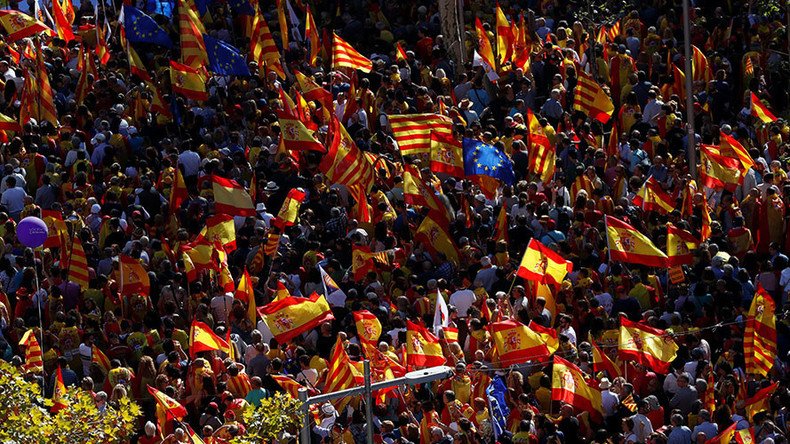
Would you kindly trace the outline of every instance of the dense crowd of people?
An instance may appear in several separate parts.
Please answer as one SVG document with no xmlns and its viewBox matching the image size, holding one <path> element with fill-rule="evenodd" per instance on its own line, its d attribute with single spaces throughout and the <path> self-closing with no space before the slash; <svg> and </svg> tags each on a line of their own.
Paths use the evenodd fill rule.
<svg viewBox="0 0 790 444">
<path fill-rule="evenodd" d="M 386 443 L 705 443 L 732 425 L 752 431 L 756 443 L 787 443 L 790 259 L 788 156 L 790 92 L 786 11 L 772 12 L 754 2 L 692 2 L 691 41 L 706 56 L 711 78 L 693 80 L 694 142 L 687 140 L 685 91 L 672 69 L 684 67 L 681 3 L 646 0 L 598 19 L 580 15 L 576 2 L 500 2 L 508 21 L 526 28 L 529 57 L 527 64 L 503 63 L 490 73 L 473 59 L 479 43 L 474 20 L 479 17 L 495 47 L 499 30 L 491 1 L 464 2 L 464 63 L 453 59 L 452 42 L 443 36 L 437 2 L 290 1 L 283 16 L 273 1 L 259 4 L 282 54 L 283 79 L 270 67 L 250 63 L 251 77 L 207 75 L 208 100 L 198 102 L 169 90 L 168 59 L 178 60 L 178 46 L 133 45 L 154 79 L 148 84 L 129 68 L 129 44 L 122 44 L 118 2 L 97 7 L 85 0 L 75 7 L 75 41 L 41 36 L 41 50 L 53 92 L 58 122 L 28 120 L 19 131 L 3 131 L 0 155 L 4 163 L 0 202 L 0 291 L 0 356 L 22 369 L 26 352 L 19 342 L 30 328 L 40 337 L 44 371 L 27 373 L 52 397 L 57 367 L 67 388 L 89 390 L 102 408 L 128 396 L 144 407 L 136 443 L 188 443 L 187 423 L 208 443 L 226 443 L 245 431 L 241 410 L 286 389 L 275 376 L 287 376 L 318 394 L 328 385 L 327 368 L 339 334 L 352 361 L 365 359 L 353 313 L 368 309 L 382 325 L 377 351 L 403 368 L 407 321 L 432 327 L 437 296 L 445 299 L 458 340 L 439 334 L 446 364 L 456 370 L 452 378 L 388 392 L 373 405 L 375 440 Z M 280 290 L 297 297 L 325 294 L 335 318 L 281 344 L 264 321 L 248 319 L 248 303 L 233 297 L 217 270 L 201 270 L 193 277 L 182 248 L 195 241 L 216 209 L 209 175 L 232 179 L 249 191 L 257 215 L 234 218 L 235 244 L 224 259 L 235 285 L 249 269 L 257 308 L 267 306 Z M 283 150 L 277 111 L 287 106 L 284 95 L 298 102 L 298 71 L 332 94 L 333 112 L 359 149 L 376 159 L 373 187 L 360 195 L 326 177 L 323 152 Z M 390 122 L 392 115 L 446 113 L 456 138 L 476 139 L 497 148 L 511 159 L 515 181 L 490 187 L 467 177 L 432 171 L 426 155 L 401 155 Z M 556 330 L 558 355 L 578 365 L 601 391 L 602 418 L 552 398 L 552 360 L 500 365 L 488 325 L 498 318 Z M 690 263 L 670 269 L 609 261 L 604 215 L 627 221 L 664 250 L 669 223 L 701 240 Z M 42 216 L 60 213 L 69 237 L 80 238 L 89 269 L 87 287 L 72 282 L 58 245 L 33 251 L 18 241 L 14 227 L 24 216 Z M 616 357 L 620 314 L 667 332 L 680 348 L 667 374 Z M 758 286 L 765 290 L 776 306 L 777 351 L 769 374 L 746 373 L 743 340 L 747 315 Z M 753 163 L 734 186 L 704 186 L 687 151 L 724 143 L 725 135 L 742 145 Z M 365 407 L 358 396 L 342 404 L 317 405 L 310 434 L 315 442 L 366 443 Z M 458 254 L 452 259 L 414 235 L 428 211 L 405 195 L 403 172 L 411 164 L 447 212 L 446 232 Z M 32 61 L 24 54 L 28 38 L 0 43 L 0 112 L 16 120 Z M 572 269 L 548 296 L 515 274 L 530 239 L 536 239 L 572 263 Z M 246 17 L 232 13 L 232 2 L 212 2 L 203 18 L 209 35 L 247 50 Z M 599 81 L 616 108 L 606 124 L 574 108 L 580 69 Z M 78 102 L 82 52 L 97 46 L 92 23 L 109 23 L 109 61 L 101 65 Z M 139 259 L 150 277 L 150 294 L 120 294 L 118 255 Z M 373 62 L 371 73 L 331 67 L 332 31 Z M 233 356 L 217 351 L 190 353 L 190 324 L 200 320 L 233 345 Z M 533 113 L 556 155 L 555 173 L 545 180 L 535 169 L 530 117 Z M 137 4 L 178 42 L 178 7 L 166 1 Z M 296 222 L 280 231 L 272 222 L 293 188 L 306 192 Z M 633 201 L 650 177 L 672 200 L 670 209 L 646 209 Z M 311 67 L 303 22 L 307 2 L 323 32 L 319 60 Z M 188 413 L 181 422 L 159 417 L 148 385 L 185 405 Z M 373 252 L 396 252 L 359 277 L 352 266 L 353 250 L 362 246 Z M 330 121 L 318 101 L 306 99 L 316 139 L 329 146 Z M 485 390 L 495 378 L 504 381 L 505 425 L 500 429 Z M 764 410 L 748 417 L 745 401 L 778 381 Z M 592 341 L 609 355 L 623 373 L 603 372 L 594 367 Z M 752 93 L 781 118 L 765 124 L 751 113 Z M 177 209 L 169 205 L 180 174 L 189 193 Z M 284 48 L 278 21 L 286 17 L 293 29 Z M 109 372 L 95 361 L 94 345 L 109 358 Z M 319 265 L 342 290 L 328 293 Z M 274 232 L 280 237 L 273 251 L 257 262 Z M 36 7 L 11 1 L 11 7 L 32 12 Z M 279 440 L 293 443 L 298 431 Z M 154 106 L 160 92 L 166 106 Z"/>
</svg>

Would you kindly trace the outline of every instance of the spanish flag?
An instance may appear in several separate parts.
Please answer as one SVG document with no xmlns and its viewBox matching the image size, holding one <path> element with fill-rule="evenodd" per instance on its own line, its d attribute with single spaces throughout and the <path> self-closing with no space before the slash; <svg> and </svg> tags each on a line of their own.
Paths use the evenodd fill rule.
<svg viewBox="0 0 790 444">
<path fill-rule="evenodd" d="M 560 254 L 555 252 L 533 237 L 528 245 L 517 272 L 518 276 L 524 279 L 541 283 L 558 284 L 562 282 L 567 273 L 571 272 L 573 267 L 572 262 L 565 260 Z"/>
<path fill-rule="evenodd" d="M 500 64 L 504 65 L 507 62 L 511 61 L 513 54 L 513 49 L 515 42 L 515 37 L 511 26 L 506 16 L 497 2 L 495 8 L 496 24 L 497 51 Z"/>
<path fill-rule="evenodd" d="M 777 353 L 777 335 L 775 315 L 775 304 L 772 298 L 764 289 L 762 285 L 758 285 L 755 295 L 748 313 L 744 335 L 744 356 L 747 373 L 767 376 L 774 364 L 774 360 Z"/>
<path fill-rule="evenodd" d="M 292 296 L 272 302 L 258 309 L 258 312 L 278 342 L 282 344 L 287 342 L 293 338 L 316 327 L 325 321 L 335 319 L 324 296 L 314 293 L 308 298 L 299 298 Z"/>
<path fill-rule="evenodd" d="M 294 74 L 296 78 L 303 96 L 307 100 L 318 102 L 322 107 L 330 110 L 333 109 L 333 97 L 331 93 L 317 84 L 313 78 L 305 75 L 298 70 L 294 70 Z"/>
<path fill-rule="evenodd" d="M 700 242 L 690 233 L 673 225 L 668 223 L 667 226 L 667 265 L 674 266 L 693 263 L 693 255 L 692 251 L 699 247 Z"/>
<path fill-rule="evenodd" d="M 534 322 L 535 321 L 530 321 L 528 328 L 535 332 L 543 341 L 548 349 L 549 355 L 554 354 L 557 350 L 559 346 L 559 342 L 557 330 L 553 328 L 548 328 Z"/>
<path fill-rule="evenodd" d="M 632 200 L 633 204 L 640 207 L 645 211 L 655 211 L 666 215 L 675 209 L 676 204 L 672 196 L 662 189 L 660 184 L 651 175 L 644 183 Z"/>
<path fill-rule="evenodd" d="M 296 151 L 316 151 L 322 153 L 326 153 L 326 148 L 313 137 L 312 133 L 297 116 L 279 109 L 277 113 L 280 129 L 280 136 L 284 145 L 287 150 Z"/>
<path fill-rule="evenodd" d="M 721 154 L 717 147 L 701 144 L 700 147 L 700 180 L 703 186 L 713 189 L 725 189 L 729 191 L 734 191 L 744 178 L 742 174 L 742 165 L 738 158 L 727 157 Z"/>
<path fill-rule="evenodd" d="M 492 70 L 496 70 L 496 64 L 492 47 L 486 31 L 478 16 L 475 20 L 475 28 L 477 35 L 477 51 L 483 60 Z"/>
<path fill-rule="evenodd" d="M 170 63 L 170 79 L 173 92 L 180 94 L 188 98 L 199 101 L 207 101 L 209 96 L 206 88 L 206 79 L 201 71 L 197 69 L 171 60 Z"/>
<path fill-rule="evenodd" d="M 754 431 L 752 427 L 738 430 L 737 428 L 738 422 L 733 422 L 732 424 L 716 436 L 706 441 L 705 444 L 730 444 L 734 439 L 737 444 L 752 444 L 756 442 L 754 436 Z"/>
<path fill-rule="evenodd" d="M 569 404 L 579 411 L 584 411 L 589 412 L 591 418 L 595 421 L 599 421 L 603 419 L 603 412 L 601 396 L 601 392 L 597 389 L 591 386 L 585 379 L 583 372 L 576 365 L 556 355 L 554 357 L 552 376 L 552 400 Z"/>
<path fill-rule="evenodd" d="M 216 213 L 224 213 L 236 216 L 257 216 L 251 198 L 245 189 L 235 181 L 218 176 L 213 175 L 209 177 L 212 182 L 215 207 Z"/>
<path fill-rule="evenodd" d="M 719 139 L 720 144 L 719 149 L 720 153 L 726 157 L 737 158 L 741 164 L 741 170 L 744 174 L 749 168 L 754 167 L 755 161 L 741 143 L 739 142 L 733 137 L 721 131 Z"/>
<path fill-rule="evenodd" d="M 305 33 L 306 41 L 310 43 L 308 58 L 308 62 L 311 67 L 315 67 L 320 48 L 318 29 L 315 22 L 310 6 L 306 5 L 305 26 Z"/>
<path fill-rule="evenodd" d="M 148 297 L 150 293 L 150 282 L 148 273 L 139 260 L 126 255 L 121 254 L 119 259 L 120 291 L 121 295 L 125 295 L 140 294 Z"/>
<path fill-rule="evenodd" d="M 751 397 L 745 400 L 744 402 L 747 415 L 746 419 L 752 423 L 754 415 L 764 411 L 771 411 L 770 400 L 773 395 L 777 390 L 779 386 L 779 382 L 777 381 L 772 384 L 759 390 Z"/>
<path fill-rule="evenodd" d="M 157 403 L 158 409 L 161 408 L 165 413 L 167 418 L 169 419 L 182 420 L 188 413 L 185 407 L 177 401 L 164 393 L 149 385 L 147 389 Z"/>
<path fill-rule="evenodd" d="M 771 123 L 777 120 L 776 116 L 769 110 L 767 106 L 763 104 L 761 100 L 752 92 L 751 95 L 751 116 L 756 118 L 763 123 Z"/>
<path fill-rule="evenodd" d="M 43 370 L 43 357 L 41 348 L 33 329 L 30 329 L 25 332 L 20 340 L 19 345 L 25 347 L 25 363 L 23 367 L 26 371 L 35 373 Z"/>
<path fill-rule="evenodd" d="M 407 327 L 406 340 L 407 364 L 419 367 L 431 367 L 445 364 L 446 360 L 443 354 L 439 339 L 425 328 L 408 320 L 406 321 Z"/>
<path fill-rule="evenodd" d="M 635 263 L 655 267 L 666 267 L 667 263 L 667 256 L 660 250 L 644 235 L 628 224 L 611 216 L 605 216 L 605 222 L 607 234 L 607 242 L 611 261 L 619 261 L 627 263 Z"/>
<path fill-rule="evenodd" d="M 71 24 L 66 17 L 63 10 L 63 6 L 59 0 L 53 0 L 52 3 L 54 24 L 59 38 L 63 40 L 67 43 L 75 39 Z"/>
<path fill-rule="evenodd" d="M 499 322 L 495 322 L 490 325 L 490 330 L 494 340 L 496 350 L 501 366 L 506 367 L 516 364 L 520 364 L 529 361 L 542 361 L 550 356 L 549 349 L 542 336 L 523 324 L 514 320 L 506 320 Z"/>
<path fill-rule="evenodd" d="M 593 366 L 595 372 L 606 371 L 610 380 L 622 375 L 620 369 L 600 347 L 591 335 L 588 340 L 592 346 L 593 352 L 592 354 Z"/>
<path fill-rule="evenodd" d="M 277 217 L 271 222 L 282 230 L 286 227 L 292 226 L 296 223 L 301 205 L 306 196 L 305 191 L 299 188 L 295 188 L 290 190 L 278 213 Z"/>
<path fill-rule="evenodd" d="M 339 335 L 334 346 L 329 360 L 324 391 L 328 393 L 347 389 L 364 382 L 364 377 L 354 365 L 345 350 L 341 339 Z M 332 402 L 337 410 L 342 411 L 350 400 L 348 397 Z"/>
<path fill-rule="evenodd" d="M 86 289 L 89 287 L 89 272 L 86 255 L 79 236 L 73 236 L 72 241 L 68 272 L 68 280 L 81 286 L 81 288 Z"/>
<path fill-rule="evenodd" d="M 4 114 L 0 113 L 0 130 L 5 131 L 17 132 L 21 132 L 22 128 L 18 121 Z"/>
<path fill-rule="evenodd" d="M 364 280 L 368 273 L 377 271 L 369 246 L 357 245 L 356 244 L 352 246 L 352 271 L 354 280 L 359 281 Z"/>
<path fill-rule="evenodd" d="M 509 230 L 508 217 L 505 206 L 504 204 L 500 209 L 495 225 L 495 238 L 498 242 L 500 240 L 509 241 L 509 236 L 508 232 Z"/>
<path fill-rule="evenodd" d="M 368 74 L 372 69 L 373 65 L 372 61 L 362 55 L 348 43 L 341 39 L 338 35 L 333 33 L 332 52 L 332 67 L 334 68 L 345 67 L 353 69 L 358 69 Z"/>
<path fill-rule="evenodd" d="M 189 348 L 190 356 L 193 360 L 199 352 L 215 350 L 228 352 L 230 347 L 227 341 L 214 333 L 208 325 L 202 322 L 196 320 L 191 323 L 189 339 Z"/>
<path fill-rule="evenodd" d="M 184 262 L 185 270 L 188 279 L 192 280 L 196 279 L 197 275 L 200 271 L 207 270 L 219 271 L 219 267 L 217 263 L 214 259 L 214 249 L 213 244 L 205 240 L 198 239 L 194 242 L 189 244 L 180 245 L 180 249 L 182 253 L 182 259 Z"/>
<path fill-rule="evenodd" d="M 630 360 L 648 367 L 658 373 L 665 374 L 669 371 L 671 362 L 675 359 L 679 347 L 675 342 L 665 331 L 632 321 L 622 315 L 620 319 L 619 346 L 618 355 L 621 359 Z"/>
<path fill-rule="evenodd" d="M 395 57 L 397 62 L 403 61 L 407 61 L 407 55 L 405 51 L 401 45 L 400 42 L 396 42 L 395 45 Z"/>
<path fill-rule="evenodd" d="M 414 237 L 415 241 L 419 241 L 435 255 L 442 253 L 448 261 L 458 264 L 459 262 L 458 251 L 449 234 L 439 222 L 435 212 L 431 212 L 425 217 L 415 233 Z"/>
<path fill-rule="evenodd" d="M 67 391 L 64 382 L 61 368 L 58 364 L 56 371 L 56 376 L 54 386 L 52 399 L 53 403 L 51 410 L 52 413 L 56 413 L 64 408 L 68 407 L 68 402 L 65 397 Z M 54 1 L 57 3 L 57 0 Z"/>
<path fill-rule="evenodd" d="M 246 267 L 240 279 L 234 294 L 234 299 L 237 299 L 246 303 L 248 307 L 247 312 L 247 316 L 254 327 L 257 322 L 257 316 L 258 316 L 253 285 L 249 274 Z"/>
<path fill-rule="evenodd" d="M 403 200 L 407 204 L 425 207 L 430 207 L 431 210 L 438 211 L 444 211 L 439 206 L 440 204 L 435 197 L 435 193 L 431 187 L 422 179 L 421 174 L 415 165 L 409 164 L 403 164 Z"/>
<path fill-rule="evenodd" d="M 693 53 L 692 60 L 692 73 L 694 81 L 702 81 L 706 83 L 712 81 L 712 72 L 706 56 L 700 49 L 693 45 L 692 46 Z"/>
<path fill-rule="evenodd" d="M 198 235 L 196 242 L 200 242 L 204 240 L 208 243 L 213 244 L 221 244 L 225 252 L 230 252 L 236 249 L 236 234 L 233 215 L 218 213 L 207 218 L 205 225 Z"/>
<path fill-rule="evenodd" d="M 111 369 L 111 364 L 107 356 L 94 344 L 91 350 L 91 362 L 97 364 L 105 375 L 107 375 Z"/>
<path fill-rule="evenodd" d="M 431 131 L 430 136 L 430 167 L 432 171 L 437 172 L 444 173 L 457 178 L 461 178 L 465 177 L 463 159 L 463 150 L 461 142 L 455 139 L 452 135 L 437 131 Z"/>
<path fill-rule="evenodd" d="M 50 35 L 55 35 L 54 31 L 41 22 L 28 15 L 18 11 L 10 10 L 0 10 L 0 24 L 7 33 L 6 42 L 14 42 L 23 38 L 28 37 L 41 32 L 44 32 Z"/>
<path fill-rule="evenodd" d="M 360 342 L 376 348 L 382 332 L 382 327 L 380 322 L 377 317 L 367 310 L 353 311 L 353 316 L 358 335 Z"/>
</svg>

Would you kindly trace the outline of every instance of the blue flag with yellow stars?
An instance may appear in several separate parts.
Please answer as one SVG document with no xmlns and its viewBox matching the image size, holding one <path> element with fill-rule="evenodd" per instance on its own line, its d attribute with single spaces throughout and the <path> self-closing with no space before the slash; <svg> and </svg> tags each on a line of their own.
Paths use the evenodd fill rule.
<svg viewBox="0 0 790 444">
<path fill-rule="evenodd" d="M 483 175 L 498 179 L 511 186 L 515 181 L 515 177 L 512 163 L 506 154 L 495 147 L 474 139 L 464 138 L 463 143 L 464 167 L 466 176 Z"/>
<path fill-rule="evenodd" d="M 245 56 L 240 53 L 238 49 L 227 43 L 212 37 L 204 33 L 203 36 L 209 61 L 208 70 L 216 74 L 225 75 L 251 76 Z"/>
<path fill-rule="evenodd" d="M 166 31 L 159 26 L 152 18 L 135 7 L 124 5 L 123 8 L 124 22 L 123 24 L 127 40 L 131 43 L 151 43 L 170 48 L 174 45 L 173 44 Z"/>
</svg>

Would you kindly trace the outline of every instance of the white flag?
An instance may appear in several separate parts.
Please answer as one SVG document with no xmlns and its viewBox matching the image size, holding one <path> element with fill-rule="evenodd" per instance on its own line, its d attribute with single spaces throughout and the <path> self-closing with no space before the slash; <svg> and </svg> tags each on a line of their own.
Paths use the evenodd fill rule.
<svg viewBox="0 0 790 444">
<path fill-rule="evenodd" d="M 448 307 L 440 291 L 437 288 L 437 295 L 434 319 L 433 324 L 434 333 L 439 336 L 443 328 L 449 326 L 449 312 Z"/>
</svg>

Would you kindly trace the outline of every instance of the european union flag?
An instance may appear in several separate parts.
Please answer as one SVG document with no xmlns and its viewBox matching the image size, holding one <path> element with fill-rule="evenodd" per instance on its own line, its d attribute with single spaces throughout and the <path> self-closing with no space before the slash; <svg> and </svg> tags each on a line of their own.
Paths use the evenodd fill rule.
<svg viewBox="0 0 790 444">
<path fill-rule="evenodd" d="M 151 43 L 170 48 L 174 46 L 166 31 L 161 28 L 152 18 L 135 7 L 123 5 L 124 25 L 127 40 L 132 43 Z"/>
<path fill-rule="evenodd" d="M 247 15 L 254 16 L 255 12 L 253 7 L 249 0 L 228 0 L 228 4 L 231 11 L 236 15 Z"/>
<path fill-rule="evenodd" d="M 486 392 L 491 412 L 492 425 L 495 433 L 495 437 L 501 435 L 506 429 L 506 425 L 507 417 L 511 414 L 505 400 L 505 395 L 507 391 L 506 385 L 503 381 L 501 376 L 496 376 L 486 389 Z"/>
<path fill-rule="evenodd" d="M 209 71 L 222 75 L 251 76 L 245 57 L 236 48 L 229 44 L 203 33 L 203 36 L 209 61 Z"/>
<path fill-rule="evenodd" d="M 476 175 L 486 175 L 500 180 L 508 185 L 512 185 L 515 181 L 515 177 L 511 160 L 507 156 L 507 155 L 495 147 L 473 139 L 463 138 L 463 145 L 464 165 L 465 175 L 469 176 Z"/>
</svg>

